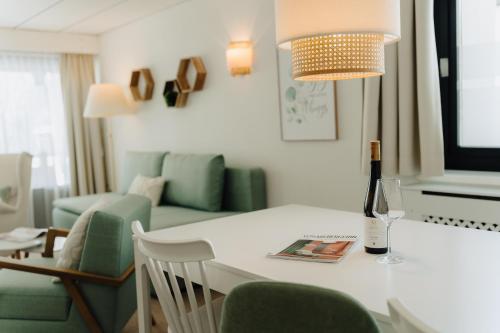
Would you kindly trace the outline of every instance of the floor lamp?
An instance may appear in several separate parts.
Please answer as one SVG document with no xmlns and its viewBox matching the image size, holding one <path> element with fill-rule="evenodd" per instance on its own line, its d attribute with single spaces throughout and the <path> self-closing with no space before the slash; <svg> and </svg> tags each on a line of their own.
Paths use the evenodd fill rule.
<svg viewBox="0 0 500 333">
<path fill-rule="evenodd" d="M 93 84 L 90 88 L 88 94 L 84 112 L 84 118 L 107 118 L 115 116 L 130 114 L 134 113 L 133 109 L 126 98 L 122 87 L 115 84 Z M 107 139 L 106 137 L 108 151 L 109 155 L 108 160 L 111 169 L 110 176 L 110 183 L 112 190 L 116 190 L 115 173 L 115 163 L 111 122 L 107 122 L 106 125 Z"/>
</svg>

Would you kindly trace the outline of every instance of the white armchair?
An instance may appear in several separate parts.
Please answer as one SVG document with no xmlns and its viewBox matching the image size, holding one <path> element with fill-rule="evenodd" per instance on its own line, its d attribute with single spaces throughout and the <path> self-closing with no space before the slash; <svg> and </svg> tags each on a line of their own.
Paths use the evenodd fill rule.
<svg viewBox="0 0 500 333">
<path fill-rule="evenodd" d="M 6 232 L 20 226 L 28 226 L 29 206 L 30 199 L 31 173 L 31 168 L 32 156 L 26 153 L 19 154 L 0 154 L 0 188 L 11 187 L 11 194 L 5 202 L 0 199 L 0 232 Z"/>
</svg>

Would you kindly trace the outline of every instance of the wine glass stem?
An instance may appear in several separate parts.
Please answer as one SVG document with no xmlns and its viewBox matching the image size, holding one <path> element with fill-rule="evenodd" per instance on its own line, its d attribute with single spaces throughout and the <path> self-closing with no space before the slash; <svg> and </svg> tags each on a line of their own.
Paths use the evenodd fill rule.
<svg viewBox="0 0 500 333">
<path fill-rule="evenodd" d="M 391 223 L 388 223 L 387 226 L 386 231 L 387 237 L 387 241 L 388 255 L 392 254 L 391 253 L 391 249 L 390 234 Z"/>
</svg>

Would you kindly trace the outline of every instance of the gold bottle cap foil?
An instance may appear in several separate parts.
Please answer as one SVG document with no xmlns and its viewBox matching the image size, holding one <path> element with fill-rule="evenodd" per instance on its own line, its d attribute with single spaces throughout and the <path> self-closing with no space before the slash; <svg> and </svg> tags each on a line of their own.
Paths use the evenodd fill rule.
<svg viewBox="0 0 500 333">
<path fill-rule="evenodd" d="M 374 161 L 380 161 L 380 141 L 378 140 L 372 140 L 371 142 L 370 140 L 371 156 L 371 160 Z"/>
</svg>

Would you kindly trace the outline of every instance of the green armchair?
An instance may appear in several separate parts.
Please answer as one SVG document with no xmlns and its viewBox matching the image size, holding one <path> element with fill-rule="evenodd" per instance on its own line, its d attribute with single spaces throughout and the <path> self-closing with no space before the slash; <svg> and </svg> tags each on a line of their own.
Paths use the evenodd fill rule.
<svg viewBox="0 0 500 333">
<path fill-rule="evenodd" d="M 136 309 L 135 275 L 133 267 L 133 248 L 131 223 L 136 220 L 140 220 L 145 230 L 149 229 L 151 210 L 151 202 L 142 196 L 128 195 L 95 213 L 89 224 L 79 270 L 63 269 L 55 268 L 55 259 L 51 257 L 54 236 L 65 236 L 65 231 L 55 230 L 49 231 L 44 258 L 33 258 L 22 260 L 0 259 L 0 330 L 13 333 L 20 332 L 120 332 Z M 63 283 L 54 283 L 54 277 L 59 277 Z"/>
</svg>

